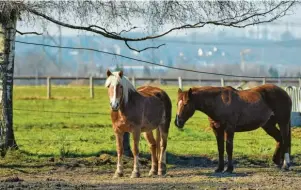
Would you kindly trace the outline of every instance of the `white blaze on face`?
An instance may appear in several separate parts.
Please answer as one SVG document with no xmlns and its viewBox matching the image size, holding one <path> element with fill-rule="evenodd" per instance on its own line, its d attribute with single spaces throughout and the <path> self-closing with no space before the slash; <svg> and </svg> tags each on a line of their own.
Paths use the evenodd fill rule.
<svg viewBox="0 0 301 190">
<path fill-rule="evenodd" d="M 109 92 L 110 104 L 112 108 L 116 108 L 120 105 L 118 105 L 120 101 L 120 95 L 117 94 L 121 92 L 117 92 L 121 90 L 118 90 L 118 85 L 111 84 L 109 88 Z"/>
<path fill-rule="evenodd" d="M 181 99 L 178 103 L 177 111 L 177 115 L 179 115 L 181 107 L 183 103 L 183 101 Z"/>
<path fill-rule="evenodd" d="M 113 86 L 113 95 L 110 99 L 112 107 L 113 106 L 116 104 L 116 92 L 117 94 L 116 90 L 116 86 Z"/>
</svg>

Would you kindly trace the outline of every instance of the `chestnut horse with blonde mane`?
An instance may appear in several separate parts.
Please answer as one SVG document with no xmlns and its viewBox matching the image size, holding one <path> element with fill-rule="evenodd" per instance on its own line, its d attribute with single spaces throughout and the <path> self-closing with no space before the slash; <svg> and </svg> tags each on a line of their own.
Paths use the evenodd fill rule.
<svg viewBox="0 0 301 190">
<path fill-rule="evenodd" d="M 124 76 L 122 71 L 113 73 L 108 70 L 105 85 L 108 89 L 109 99 L 110 97 L 111 115 L 112 123 L 116 138 L 117 154 L 118 154 L 117 169 L 113 177 L 123 177 L 123 164 L 122 160 L 123 150 L 123 134 L 130 131 L 133 135 L 134 147 L 133 145 L 134 166 L 131 177 L 133 178 L 140 177 L 138 154 L 139 156 L 139 143 L 141 132 L 144 132 L 144 136 L 148 142 L 150 147 L 152 163 L 151 169 L 148 176 L 157 175 L 166 175 L 166 150 L 168 133 L 170 125 L 172 105 L 169 96 L 162 90 L 160 88 L 148 86 L 142 86 L 136 90 L 126 76 Z M 155 139 L 152 131 L 156 128 L 157 132 L 156 139 Z"/>
<path fill-rule="evenodd" d="M 290 118 L 292 102 L 288 94 L 277 85 L 268 84 L 245 90 L 237 90 L 229 86 L 225 87 L 197 87 L 191 88 L 187 91 L 178 90 L 178 105 L 175 123 L 178 128 L 183 128 L 186 121 L 194 114 L 195 110 L 205 113 L 209 118 L 210 125 L 213 130 L 216 137 L 218 147 L 219 159 L 218 167 L 214 172 L 220 172 L 224 171 L 224 138 L 226 138 L 226 150 L 228 157 L 228 164 L 225 172 L 233 172 L 233 164 L 232 160 L 234 132 L 244 132 L 254 130 L 261 126 L 265 132 L 276 140 L 276 148 L 273 157 L 273 162 L 284 169 L 289 169 L 290 165 L 291 133 Z M 279 129 L 275 126 L 279 124 Z"/>
</svg>

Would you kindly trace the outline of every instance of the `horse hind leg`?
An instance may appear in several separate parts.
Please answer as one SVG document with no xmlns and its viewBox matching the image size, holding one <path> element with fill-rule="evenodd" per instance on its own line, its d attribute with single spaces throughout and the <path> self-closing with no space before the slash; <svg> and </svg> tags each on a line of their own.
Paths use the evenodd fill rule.
<svg viewBox="0 0 301 190">
<path fill-rule="evenodd" d="M 159 128 L 160 133 L 157 140 L 159 142 L 160 142 L 159 164 L 158 171 L 158 175 L 163 176 L 166 174 L 167 167 L 166 166 L 166 151 L 167 143 L 168 131 L 164 130 L 160 127 Z"/>
<path fill-rule="evenodd" d="M 263 126 L 262 127 L 267 134 L 274 138 L 276 142 L 276 147 L 273 156 L 273 161 L 276 165 L 281 166 L 282 162 L 282 158 L 281 153 L 282 152 L 281 145 L 282 140 L 280 131 L 276 126 L 276 122 L 274 117 L 273 117 L 269 119 L 267 123 Z"/>
<path fill-rule="evenodd" d="M 282 167 L 285 170 L 289 170 L 290 164 L 291 166 L 290 160 L 291 142 L 291 136 L 290 121 L 286 122 L 288 123 L 279 123 L 280 131 L 282 138 L 282 143 L 283 149 L 282 147 L 283 152 L 282 153 L 282 158 L 284 155 L 284 161 Z"/>
<path fill-rule="evenodd" d="M 148 142 L 149 148 L 150 148 L 152 164 L 151 169 L 149 172 L 149 176 L 153 176 L 158 174 L 158 165 L 157 148 L 156 141 L 153 135 L 153 132 L 152 131 L 144 133 L 144 136 L 145 138 Z"/>
</svg>

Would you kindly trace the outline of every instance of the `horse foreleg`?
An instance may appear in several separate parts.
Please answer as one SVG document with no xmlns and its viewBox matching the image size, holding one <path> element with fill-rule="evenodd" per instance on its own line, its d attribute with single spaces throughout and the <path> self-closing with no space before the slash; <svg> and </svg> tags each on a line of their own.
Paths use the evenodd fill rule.
<svg viewBox="0 0 301 190">
<path fill-rule="evenodd" d="M 232 173 L 234 168 L 233 166 L 233 162 L 232 158 L 233 154 L 233 145 L 234 133 L 235 132 L 226 130 L 225 132 L 226 138 L 226 150 L 228 158 L 227 169 L 226 168 L 225 172 Z"/>
<path fill-rule="evenodd" d="M 140 130 L 137 129 L 133 131 L 133 139 L 134 143 L 132 144 L 134 144 L 133 148 L 134 160 L 134 166 L 131 176 L 131 178 L 136 178 L 140 177 L 139 162 L 139 146 L 140 134 L 141 134 Z"/>
<path fill-rule="evenodd" d="M 222 172 L 224 169 L 224 130 L 221 128 L 215 128 L 213 125 L 212 128 L 216 137 L 217 142 L 218 152 L 219 156 L 218 167 L 215 171 L 216 172 Z"/>
<path fill-rule="evenodd" d="M 160 130 L 160 155 L 159 162 L 158 175 L 162 175 L 161 176 L 166 174 L 167 167 L 166 166 L 166 153 L 167 141 L 168 133 L 167 133 L 162 130 Z"/>
<path fill-rule="evenodd" d="M 152 163 L 151 169 L 149 173 L 149 176 L 157 175 L 158 173 L 158 161 L 156 149 L 157 149 L 156 145 L 156 141 L 153 135 L 153 132 L 151 131 L 143 134 L 145 138 L 148 142 L 149 147 L 150 147 Z"/>
<path fill-rule="evenodd" d="M 123 133 L 116 132 L 115 134 L 116 140 L 116 146 L 118 158 L 117 163 L 117 167 L 116 171 L 114 175 L 114 178 L 122 177 L 123 175 L 123 164 L 122 160 L 123 152 Z"/>
</svg>

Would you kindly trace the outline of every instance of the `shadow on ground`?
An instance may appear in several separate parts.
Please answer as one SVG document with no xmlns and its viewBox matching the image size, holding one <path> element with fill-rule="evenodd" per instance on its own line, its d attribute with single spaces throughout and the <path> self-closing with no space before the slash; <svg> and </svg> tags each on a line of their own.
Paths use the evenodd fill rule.
<svg viewBox="0 0 301 190">
<path fill-rule="evenodd" d="M 14 169 L 23 173 L 26 173 L 26 169 L 35 169 L 39 170 L 45 167 L 52 167 L 70 169 L 74 169 L 80 167 L 85 167 L 87 168 L 92 167 L 105 166 L 106 168 L 111 170 L 114 169 L 117 161 L 117 156 L 116 151 L 102 151 L 88 154 L 84 154 L 70 153 L 62 157 L 58 157 L 52 154 L 35 154 L 22 150 L 18 150 L 20 154 L 25 156 L 23 161 L 11 162 L 0 163 L 0 168 Z M 170 166 L 170 168 L 188 168 L 192 167 L 213 168 L 217 166 L 218 162 L 217 158 L 213 156 L 207 155 L 184 155 L 176 155 L 171 153 L 167 153 L 167 162 Z M 270 157 L 262 157 L 258 158 L 250 157 L 246 155 L 236 156 L 234 163 L 235 167 L 259 168 L 266 167 L 274 167 Z M 140 162 L 142 169 L 148 169 L 151 165 L 150 154 L 142 153 L 140 156 Z M 123 160 L 125 167 L 131 168 L 133 164 L 133 158 L 125 156 Z M 301 155 L 295 155 L 291 157 L 293 158 L 293 166 L 297 166 L 300 165 L 300 161 Z M 31 160 L 30 157 L 37 157 L 38 159 Z"/>
</svg>

